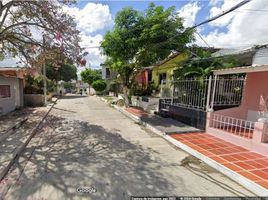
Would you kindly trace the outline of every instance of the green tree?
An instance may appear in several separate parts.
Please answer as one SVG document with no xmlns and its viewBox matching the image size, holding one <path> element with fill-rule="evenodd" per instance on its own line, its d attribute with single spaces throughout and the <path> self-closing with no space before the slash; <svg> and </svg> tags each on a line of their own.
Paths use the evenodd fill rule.
<svg viewBox="0 0 268 200">
<path fill-rule="evenodd" d="M 57 46 L 65 56 L 71 59 L 75 62 L 82 63 L 81 49 L 79 45 L 80 39 L 75 20 L 62 9 L 63 4 L 68 4 L 73 2 L 73 0 L 61 0 L 53 1 L 49 0 L 45 1 L 41 0 L 27 1 L 10 0 L 6 1 L 0 0 L 0 58 L 3 59 L 7 56 L 20 57 L 22 62 L 28 65 L 35 66 L 40 66 L 40 64 L 36 62 L 35 58 L 41 52 Z M 42 35 L 45 39 L 45 41 L 42 40 Z"/>
<path fill-rule="evenodd" d="M 70 82 L 64 82 L 64 84 L 63 84 L 65 89 L 75 89 L 75 86 Z"/>
<path fill-rule="evenodd" d="M 29 75 L 28 74 L 25 78 L 25 86 L 24 90 L 25 94 L 42 94 L 44 93 L 43 90 L 44 85 L 43 78 L 42 76 L 33 77 Z M 47 92 L 53 92 L 55 89 L 55 85 L 51 80 L 47 80 Z"/>
<path fill-rule="evenodd" d="M 92 83 L 92 87 L 98 92 L 101 92 L 105 90 L 107 86 L 106 82 L 103 80 L 97 80 Z"/>
<path fill-rule="evenodd" d="M 56 68 L 55 68 L 51 65 L 47 65 L 46 68 L 46 72 L 47 78 L 54 81 L 58 81 L 62 80 L 66 82 L 68 82 L 72 80 L 77 80 L 77 69 L 74 65 L 70 64 L 66 63 L 68 64 L 62 64 L 60 67 Z"/>
<path fill-rule="evenodd" d="M 93 82 L 98 80 L 102 79 L 101 72 L 101 70 L 94 70 L 89 68 L 85 68 L 87 69 L 83 70 L 80 74 L 83 82 L 85 82 L 89 84 L 90 85 L 92 85 Z"/>
<path fill-rule="evenodd" d="M 196 78 L 202 80 L 206 78 L 212 74 L 214 70 L 224 68 L 235 67 L 238 61 L 232 57 L 228 56 L 222 57 L 212 57 L 210 52 L 201 48 L 197 47 L 195 47 L 195 49 L 191 51 L 194 52 L 194 57 L 191 57 L 186 61 L 178 66 L 177 70 L 174 71 L 174 79 L 176 80 L 186 78 Z"/>
<path fill-rule="evenodd" d="M 152 2 L 146 11 L 142 13 L 131 8 L 125 8 L 116 14 L 115 25 L 113 31 L 107 32 L 101 45 L 103 49 L 103 53 L 108 56 L 106 63 L 106 65 L 117 71 L 120 76 L 121 82 L 122 82 L 126 106 L 129 106 L 129 92 L 135 80 L 135 76 L 139 69 L 139 68 L 151 65 L 165 58 L 170 54 L 172 50 L 181 51 L 186 48 L 186 45 L 193 40 L 193 30 L 183 28 L 183 19 L 178 16 L 174 6 L 167 9 L 161 6 L 155 6 Z"/>
</svg>

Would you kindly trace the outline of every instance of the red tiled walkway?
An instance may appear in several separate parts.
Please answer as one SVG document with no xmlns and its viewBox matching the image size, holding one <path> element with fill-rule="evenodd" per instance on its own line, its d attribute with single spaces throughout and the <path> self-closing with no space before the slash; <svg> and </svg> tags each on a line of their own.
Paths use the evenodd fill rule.
<svg viewBox="0 0 268 200">
<path fill-rule="evenodd" d="M 125 110 L 134 115 L 140 117 L 144 116 L 148 116 L 149 114 L 149 113 L 145 111 L 140 108 L 134 107 L 129 107 L 125 109 Z"/>
<path fill-rule="evenodd" d="M 267 189 L 268 189 L 268 154 L 267 157 L 262 155 L 232 144 L 218 138 L 212 136 L 206 133 L 188 133 L 186 134 L 171 134 L 170 136 L 197 151 L 230 169 L 234 171 Z"/>
</svg>

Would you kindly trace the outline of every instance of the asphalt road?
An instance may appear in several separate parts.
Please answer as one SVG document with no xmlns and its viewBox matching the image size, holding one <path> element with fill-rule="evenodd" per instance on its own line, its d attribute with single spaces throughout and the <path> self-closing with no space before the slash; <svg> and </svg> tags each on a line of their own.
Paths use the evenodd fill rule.
<svg viewBox="0 0 268 200">
<path fill-rule="evenodd" d="M 58 101 L 40 131 L 30 143 L 26 151 L 9 175 L 10 185 L 3 195 L 5 199 L 50 199 L 112 199 L 117 200 L 130 199 L 130 196 L 222 196 L 254 195 L 241 186 L 199 161 L 190 156 L 185 152 L 171 145 L 163 139 L 145 129 L 95 97 L 67 96 Z"/>
</svg>

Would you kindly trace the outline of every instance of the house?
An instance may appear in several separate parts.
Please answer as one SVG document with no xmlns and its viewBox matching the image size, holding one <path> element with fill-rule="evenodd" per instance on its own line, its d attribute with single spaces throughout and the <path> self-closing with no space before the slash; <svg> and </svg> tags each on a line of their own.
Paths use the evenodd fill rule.
<svg viewBox="0 0 268 200">
<path fill-rule="evenodd" d="M 177 52 L 172 54 L 168 57 L 154 66 L 152 69 L 152 81 L 155 87 L 159 87 L 161 84 L 162 83 L 169 83 L 172 79 L 173 81 L 173 73 L 176 68 L 177 68 L 178 64 L 179 64 L 186 60 L 188 57 L 187 53 L 183 53 Z"/>
<path fill-rule="evenodd" d="M 135 79 L 139 87 L 143 88 L 147 88 L 150 84 L 152 81 L 152 70 L 153 66 L 148 66 L 150 67 L 145 67 L 140 70 L 136 76 Z"/>
<path fill-rule="evenodd" d="M 169 116 L 180 121 L 200 129 L 212 135 L 250 150 L 266 155 L 268 154 L 268 67 L 268 63 L 265 65 L 255 65 L 215 70 L 213 76 L 205 79 L 189 79 L 177 81 L 172 87 L 173 93 L 171 97 L 161 97 L 159 105 L 159 110 L 164 112 L 168 111 Z"/>
<path fill-rule="evenodd" d="M 236 60 L 238 61 L 239 66 L 261 65 L 268 63 L 268 45 L 266 44 L 262 44 L 264 45 L 257 45 L 250 47 L 230 48 L 221 49 L 211 54 L 213 55 L 210 56 L 215 57 L 232 57 Z"/>
<path fill-rule="evenodd" d="M 102 79 L 106 81 L 109 86 L 109 83 L 116 78 L 118 74 L 114 71 L 109 68 L 109 67 L 104 64 L 101 64 L 102 70 Z"/>
<path fill-rule="evenodd" d="M 118 96 L 118 93 L 121 92 L 122 92 L 123 88 L 122 84 L 118 81 L 118 73 L 116 71 L 112 70 L 107 66 L 105 64 L 101 64 L 102 70 L 102 79 L 106 81 L 107 86 L 107 90 L 110 92 L 109 95 L 114 96 Z"/>
<path fill-rule="evenodd" d="M 21 68 L 9 68 L 4 67 L 0 68 L 0 115 L 2 115 L 12 111 L 19 107 L 21 107 L 24 105 L 23 100 L 23 91 L 24 83 L 23 81 L 25 73 L 25 70 Z"/>
<path fill-rule="evenodd" d="M 77 80 L 75 84 L 76 89 L 76 93 L 81 93 L 82 91 L 82 94 L 90 94 L 94 93 L 95 91 L 92 92 L 90 89 L 89 84 L 87 83 L 85 83 L 81 80 Z"/>
<path fill-rule="evenodd" d="M 244 84 L 241 102 L 238 106 L 226 109 L 213 111 L 214 101 L 211 102 L 211 109 L 207 115 L 206 132 L 220 138 L 253 151 L 266 155 L 268 155 L 268 79 L 268 64 L 265 65 L 258 65 L 225 69 L 218 70 L 214 71 L 215 78 L 219 80 L 221 76 L 232 75 L 246 74 Z"/>
<path fill-rule="evenodd" d="M 243 84 L 245 80 L 244 73 L 237 76 L 226 74 L 214 82 L 215 77 L 211 77 L 210 81 L 208 77 L 203 79 L 201 85 L 199 80 L 192 79 L 184 80 L 179 80 L 173 85 L 163 85 L 161 88 L 160 111 L 168 109 L 171 116 L 184 122 L 204 130 L 206 122 L 206 113 L 210 104 L 210 101 L 214 100 L 214 110 L 226 109 L 227 108 L 239 106 L 241 102 L 243 93 Z M 238 67 L 244 64 L 246 66 L 252 66 L 268 64 L 268 50 L 267 45 L 260 45 L 246 48 L 222 49 L 220 50 L 212 49 L 212 57 L 232 57 L 239 61 Z M 215 89 L 216 95 L 215 99 L 211 99 L 211 91 Z"/>
</svg>

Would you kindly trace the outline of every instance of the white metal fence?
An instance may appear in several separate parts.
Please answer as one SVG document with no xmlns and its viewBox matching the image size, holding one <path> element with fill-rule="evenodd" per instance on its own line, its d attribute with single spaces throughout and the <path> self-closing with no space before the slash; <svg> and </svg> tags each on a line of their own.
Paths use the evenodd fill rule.
<svg viewBox="0 0 268 200">
<path fill-rule="evenodd" d="M 254 130 L 255 122 L 245 120 L 217 114 L 212 114 L 209 125 L 210 127 L 222 130 L 248 139 L 252 139 Z"/>
<path fill-rule="evenodd" d="M 227 78 L 223 78 L 219 79 L 214 79 L 213 82 L 213 91 L 214 89 L 214 85 L 215 83 L 214 99 L 212 99 L 213 101 L 213 105 L 239 105 L 241 102 L 242 97 L 243 93 L 244 84 L 245 78 L 231 78 L 225 79 Z"/>
<path fill-rule="evenodd" d="M 161 85 L 161 97 L 164 101 L 168 102 L 172 105 L 184 107 L 191 108 L 199 110 L 208 110 L 209 108 L 213 108 L 213 106 L 233 106 L 238 105 L 241 103 L 243 92 L 245 78 L 235 77 L 237 78 L 213 78 L 209 77 L 204 79 L 187 79 L 169 82 L 163 82 Z"/>
</svg>

